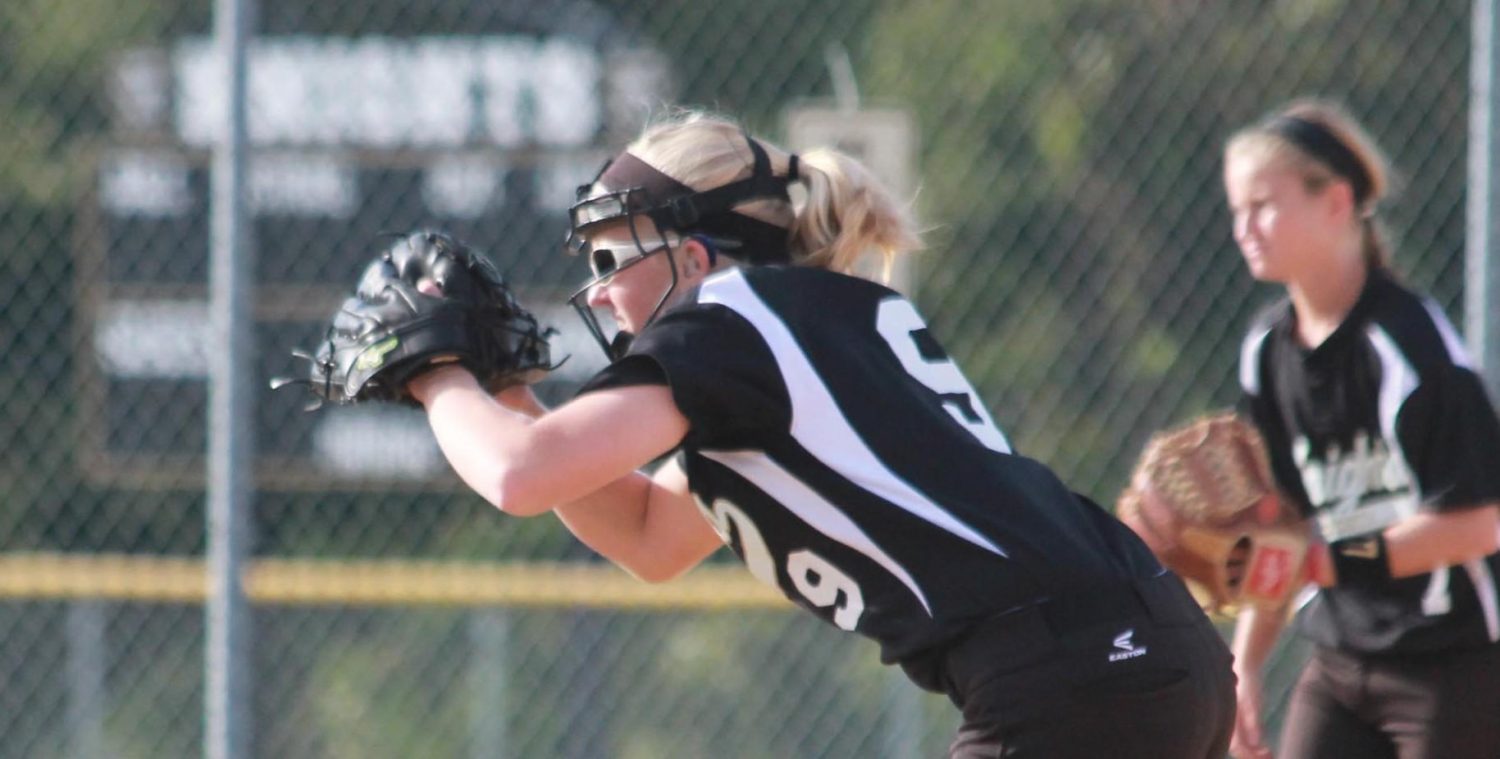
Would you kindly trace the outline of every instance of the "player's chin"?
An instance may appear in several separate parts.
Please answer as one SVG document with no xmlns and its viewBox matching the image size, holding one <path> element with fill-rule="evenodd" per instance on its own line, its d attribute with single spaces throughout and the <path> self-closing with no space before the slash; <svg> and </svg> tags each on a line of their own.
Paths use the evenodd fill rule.
<svg viewBox="0 0 1500 759">
<path fill-rule="evenodd" d="M 642 325 L 643 319 L 632 318 L 630 314 L 616 312 L 612 314 L 617 331 L 625 333 L 638 334 Z"/>
<path fill-rule="evenodd" d="M 1263 282 L 1280 282 L 1285 281 L 1264 258 L 1257 256 L 1246 256 L 1245 261 L 1248 272 L 1255 280 Z"/>
</svg>

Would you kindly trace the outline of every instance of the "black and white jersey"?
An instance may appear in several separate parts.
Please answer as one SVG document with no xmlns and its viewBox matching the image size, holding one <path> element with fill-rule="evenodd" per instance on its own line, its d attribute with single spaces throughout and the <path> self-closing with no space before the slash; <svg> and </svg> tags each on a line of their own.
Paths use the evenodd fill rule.
<svg viewBox="0 0 1500 759">
<path fill-rule="evenodd" d="M 627 355 L 606 369 L 580 392 L 646 382 L 667 384 L 691 427 L 679 452 L 692 490 L 709 521 L 754 574 L 821 618 L 879 641 L 887 663 L 952 638 L 978 619 L 1059 594 L 1159 574 L 1161 568 L 1135 535 L 1095 504 L 1072 492 L 1044 465 L 1015 454 L 964 376 L 941 348 L 909 301 L 879 284 L 823 270 L 776 266 L 724 271 L 714 275 L 640 333 Z"/>
<path fill-rule="evenodd" d="M 1435 303 L 1417 295 L 1378 272 L 1372 273 L 1362 294 L 1340 327 L 1316 349 L 1303 348 L 1296 339 L 1295 313 L 1285 300 L 1260 314 L 1243 344 L 1240 376 L 1246 410 L 1265 434 L 1278 484 L 1317 525 L 1324 539 L 1331 541 L 1373 533 L 1417 512 L 1462 509 L 1500 500 L 1500 425 L 1456 332 Z M 1300 628 L 1317 642 L 1355 652 L 1417 653 L 1477 647 L 1500 639 L 1500 553 L 1418 577 L 1398 579 L 1376 589 L 1337 587 L 1320 591 L 1301 615 Z"/>
</svg>

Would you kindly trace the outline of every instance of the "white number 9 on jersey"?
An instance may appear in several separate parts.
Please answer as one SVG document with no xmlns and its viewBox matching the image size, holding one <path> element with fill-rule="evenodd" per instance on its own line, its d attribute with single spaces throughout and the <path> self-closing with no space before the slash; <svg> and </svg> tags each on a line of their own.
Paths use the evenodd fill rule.
<svg viewBox="0 0 1500 759">
<path fill-rule="evenodd" d="M 797 592 L 814 607 L 831 610 L 833 624 L 845 630 L 855 631 L 865 609 L 863 594 L 857 582 L 830 562 L 809 549 L 799 549 L 787 554 L 785 569 Z M 726 499 L 718 498 L 710 505 L 696 498 L 699 507 L 724 542 L 734 547 L 733 537 L 738 536 L 738 551 L 753 576 L 771 587 L 780 588 L 774 559 L 759 529 L 744 511 Z"/>
<path fill-rule="evenodd" d="M 973 388 L 953 361 L 944 354 L 931 359 L 924 355 L 917 335 L 927 330 L 927 325 L 909 301 L 899 297 L 890 297 L 879 303 L 876 329 L 890 346 L 908 374 L 941 396 L 945 410 L 988 448 L 1003 453 L 1011 453 L 1011 448 Z"/>
</svg>

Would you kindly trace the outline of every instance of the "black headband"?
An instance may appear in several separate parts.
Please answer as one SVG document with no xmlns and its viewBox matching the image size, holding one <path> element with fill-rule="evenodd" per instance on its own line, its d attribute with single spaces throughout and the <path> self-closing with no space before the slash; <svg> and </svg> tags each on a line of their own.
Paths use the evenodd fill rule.
<svg viewBox="0 0 1500 759">
<path fill-rule="evenodd" d="M 705 234 L 711 237 L 743 243 L 741 247 L 720 251 L 727 255 L 754 264 L 790 262 L 789 240 L 791 230 L 732 211 L 733 207 L 747 201 L 766 198 L 788 201 L 787 184 L 796 179 L 796 162 L 790 164 L 790 177 L 777 177 L 772 174 L 768 155 L 757 142 L 750 138 L 749 144 L 755 161 L 751 177 L 699 193 L 628 152 L 621 153 L 595 181 L 612 192 L 640 187 L 650 207 L 634 209 L 646 214 L 660 227 Z"/>
<path fill-rule="evenodd" d="M 1362 208 L 1370 198 L 1372 183 L 1365 166 L 1348 146 L 1321 123 L 1295 116 L 1283 115 L 1274 118 L 1267 127 L 1268 131 L 1282 137 L 1305 153 L 1327 165 L 1335 173 L 1349 182 L 1352 188 L 1356 205 Z"/>
</svg>

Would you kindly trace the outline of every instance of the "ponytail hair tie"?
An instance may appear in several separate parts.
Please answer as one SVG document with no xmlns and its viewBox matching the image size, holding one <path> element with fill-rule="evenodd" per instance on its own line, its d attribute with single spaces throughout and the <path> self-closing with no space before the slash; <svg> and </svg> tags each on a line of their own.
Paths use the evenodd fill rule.
<svg viewBox="0 0 1500 759">
<path fill-rule="evenodd" d="M 796 153 L 789 154 L 787 180 L 793 182 L 800 179 L 799 168 L 800 158 Z"/>
</svg>

